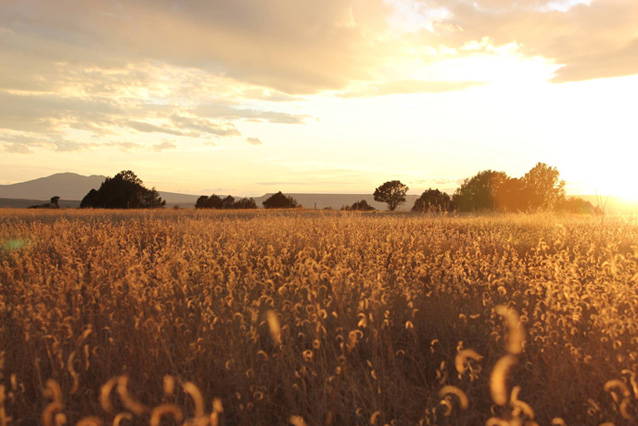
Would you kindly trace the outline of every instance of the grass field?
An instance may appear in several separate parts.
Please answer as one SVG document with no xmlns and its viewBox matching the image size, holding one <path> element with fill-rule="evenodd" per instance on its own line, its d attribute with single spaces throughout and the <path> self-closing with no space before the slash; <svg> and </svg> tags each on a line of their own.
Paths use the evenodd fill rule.
<svg viewBox="0 0 638 426">
<path fill-rule="evenodd" d="M 1 210 L 0 215 L 0 425 L 152 424 L 297 425 L 411 425 L 566 425 L 635 424 L 638 411 L 638 220 L 631 218 L 601 218 L 542 215 L 530 216 L 431 217 L 409 214 L 364 214 L 333 212 L 231 212 L 165 211 L 141 212 Z"/>
</svg>

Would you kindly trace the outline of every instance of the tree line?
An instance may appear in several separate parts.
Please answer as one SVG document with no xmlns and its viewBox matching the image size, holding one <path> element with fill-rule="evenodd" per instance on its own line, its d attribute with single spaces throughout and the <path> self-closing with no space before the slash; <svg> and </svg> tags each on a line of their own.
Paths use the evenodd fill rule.
<svg viewBox="0 0 638 426">
<path fill-rule="evenodd" d="M 413 205 L 412 212 L 511 212 L 560 211 L 588 213 L 597 213 L 599 208 L 580 198 L 567 198 L 565 194 L 565 184 L 556 168 L 540 162 L 521 178 L 514 178 L 501 171 L 484 170 L 465 180 L 452 196 L 437 189 L 429 189 L 423 192 Z M 98 189 L 91 189 L 81 202 L 80 208 L 115 208 L 119 209 L 138 208 L 163 208 L 167 202 L 161 198 L 155 188 L 147 189 L 139 178 L 130 169 L 119 173 L 112 178 L 107 178 Z M 210 196 L 200 196 L 195 203 L 195 209 L 255 209 L 259 207 L 253 198 L 242 198 L 238 200 L 229 195 L 224 198 L 214 194 Z M 376 201 L 386 203 L 389 211 L 393 211 L 406 201 L 405 196 L 409 187 L 397 180 L 386 182 L 375 189 L 373 196 Z M 281 190 L 261 203 L 265 209 L 302 207 L 293 197 L 284 195 Z M 341 210 L 371 211 L 375 209 L 362 199 L 349 206 L 344 206 Z"/>
<path fill-rule="evenodd" d="M 447 194 L 436 189 L 427 189 L 416 201 L 411 211 L 426 212 L 448 212 L 452 211 L 469 212 L 514 212 L 561 211 L 587 213 L 596 213 L 599 209 L 581 198 L 567 198 L 565 192 L 565 182 L 561 180 L 559 170 L 540 162 L 521 178 L 514 178 L 501 171 L 484 170 L 466 179 L 451 197 Z M 373 194 L 376 201 L 387 203 L 389 210 L 393 211 L 404 202 L 408 187 L 399 181 L 389 181 L 377 188 Z"/>
</svg>

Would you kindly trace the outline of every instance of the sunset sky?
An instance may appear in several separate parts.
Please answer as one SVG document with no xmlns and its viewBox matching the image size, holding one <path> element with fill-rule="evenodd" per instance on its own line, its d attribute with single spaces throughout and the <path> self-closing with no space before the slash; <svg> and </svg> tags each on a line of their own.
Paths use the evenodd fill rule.
<svg viewBox="0 0 638 426">
<path fill-rule="evenodd" d="M 268 192 L 369 193 L 386 180 L 401 179 L 415 195 L 430 187 L 453 191 L 463 179 L 485 169 L 501 170 L 518 178 L 540 161 L 557 167 L 572 194 L 612 193 L 638 199 L 638 0 L 65 0 L 0 0 L 0 185 L 19 182 L 61 172 L 112 176 L 124 169 L 134 170 L 147 186 L 173 192 L 259 196 Z"/>
</svg>

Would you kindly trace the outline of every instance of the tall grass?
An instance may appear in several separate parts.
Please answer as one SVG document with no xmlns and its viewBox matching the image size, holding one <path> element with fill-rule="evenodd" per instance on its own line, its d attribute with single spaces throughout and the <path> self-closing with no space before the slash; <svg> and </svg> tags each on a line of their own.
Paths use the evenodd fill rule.
<svg viewBox="0 0 638 426">
<path fill-rule="evenodd" d="M 0 211 L 0 425 L 63 424 L 224 424 L 228 425 L 321 424 L 531 425 L 536 424 L 598 425 L 603 423 L 634 424 L 637 412 L 638 334 L 638 225 L 634 219 L 610 218 L 603 223 L 591 218 L 548 216 L 432 217 L 408 214 L 364 214 L 333 212 L 104 212 L 35 212 Z"/>
</svg>

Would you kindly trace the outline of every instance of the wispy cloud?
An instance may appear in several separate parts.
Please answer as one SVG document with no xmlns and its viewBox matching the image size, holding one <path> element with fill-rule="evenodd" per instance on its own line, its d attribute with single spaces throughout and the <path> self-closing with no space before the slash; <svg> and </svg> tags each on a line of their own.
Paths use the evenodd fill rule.
<svg viewBox="0 0 638 426">
<path fill-rule="evenodd" d="M 562 66 L 557 72 L 554 81 L 562 82 L 638 74 L 638 35 L 635 30 L 638 26 L 638 2 L 633 0 L 587 1 L 559 0 L 534 0 L 522 2 L 513 0 L 478 2 L 471 0 L 459 0 L 454 2 L 435 0 L 426 3 L 434 8 L 442 8 L 448 12 L 435 23 L 433 32 L 424 29 L 416 35 L 420 44 L 434 46 L 441 44 L 460 50 L 468 44 L 488 40 L 486 48 L 516 43 L 521 54 L 527 57 L 542 57 Z M 415 2 L 425 4 L 421 0 Z"/>
<path fill-rule="evenodd" d="M 166 140 L 163 141 L 154 145 L 153 146 L 153 150 L 158 152 L 162 152 L 168 150 L 173 150 L 177 148 L 177 146 L 174 141 Z"/>
<path fill-rule="evenodd" d="M 409 80 L 396 81 L 371 84 L 367 84 L 360 87 L 356 87 L 341 94 L 342 97 L 363 97 L 382 96 L 398 94 L 438 93 L 463 90 L 472 87 L 480 86 L 485 84 L 484 82 L 464 81 L 431 81 Z"/>
<path fill-rule="evenodd" d="M 247 137 L 246 139 L 249 144 L 254 145 L 261 145 L 263 144 L 261 140 L 259 138 L 255 137 Z"/>
</svg>

